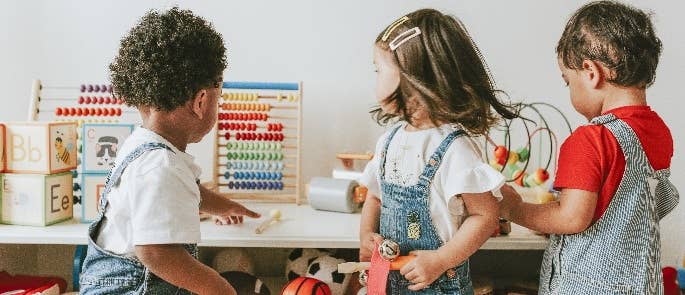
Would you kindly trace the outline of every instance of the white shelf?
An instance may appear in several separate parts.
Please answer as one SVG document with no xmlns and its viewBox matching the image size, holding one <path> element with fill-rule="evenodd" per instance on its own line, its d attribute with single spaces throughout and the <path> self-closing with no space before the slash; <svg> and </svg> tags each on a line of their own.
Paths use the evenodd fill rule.
<svg viewBox="0 0 685 295">
<path fill-rule="evenodd" d="M 313 209 L 307 205 L 254 203 L 245 203 L 247 207 L 261 213 L 263 217 L 259 219 L 246 219 L 243 224 L 237 225 L 217 226 L 209 220 L 201 223 L 202 240 L 198 246 L 211 247 L 255 247 L 278 248 L 358 248 L 359 243 L 358 234 L 360 215 L 320 211 Z M 82 245 L 87 243 L 87 231 L 88 225 L 72 220 L 45 227 L 39 227 L 8 225 L 0 225 L 0 243 L 11 244 L 63 244 Z M 516 225 L 512 225 L 512 234 L 489 239 L 481 249 L 488 250 L 542 250 L 547 246 L 547 239 Z M 255 234 L 254 229 L 269 216 L 269 210 L 278 208 L 282 211 L 282 220 L 266 229 L 262 234 Z"/>
</svg>

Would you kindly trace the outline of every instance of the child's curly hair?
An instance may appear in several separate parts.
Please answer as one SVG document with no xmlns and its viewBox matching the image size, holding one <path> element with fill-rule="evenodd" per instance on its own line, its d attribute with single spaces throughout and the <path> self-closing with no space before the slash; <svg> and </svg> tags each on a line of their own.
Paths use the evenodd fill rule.
<svg viewBox="0 0 685 295">
<path fill-rule="evenodd" d="M 165 111 L 170 111 L 186 103 L 201 89 L 220 86 L 223 72 L 226 67 L 226 50 L 222 37 L 210 23 L 188 10 L 183 10 L 175 7 L 163 13 L 152 10 L 145 14 L 122 40 L 118 55 L 110 65 L 110 78 L 114 88 L 115 95 L 122 98 L 128 106 L 148 106 Z"/>
<path fill-rule="evenodd" d="M 418 92 L 420 101 L 427 109 L 430 118 L 433 123 L 458 123 L 471 134 L 480 135 L 484 134 L 498 122 L 499 116 L 510 119 L 518 117 L 518 106 L 501 103 L 496 95 L 503 92 L 496 89 L 486 65 L 478 48 L 470 37 L 464 25 L 456 18 L 432 9 L 421 9 L 407 15 L 407 20 L 398 24 L 391 24 L 376 38 L 376 46 L 393 54 L 400 69 L 400 85 L 388 101 L 396 103 L 397 109 L 395 113 L 386 113 L 379 106 L 370 111 L 378 123 L 384 124 L 395 118 L 411 122 L 411 111 L 408 107 L 408 99 L 413 91 Z M 394 50 L 389 49 L 389 44 L 395 37 L 417 26 L 422 33 L 418 36 L 409 40 Z"/>
</svg>

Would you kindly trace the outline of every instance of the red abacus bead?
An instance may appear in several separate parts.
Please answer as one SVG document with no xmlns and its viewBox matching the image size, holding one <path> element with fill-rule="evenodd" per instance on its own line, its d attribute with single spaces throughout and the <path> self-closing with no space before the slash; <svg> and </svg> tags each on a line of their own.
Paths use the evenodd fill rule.
<svg viewBox="0 0 685 295">
<path fill-rule="evenodd" d="M 104 117 L 105 116 L 109 116 L 110 114 L 109 110 L 108 108 L 104 108 L 102 113 Z"/>
<path fill-rule="evenodd" d="M 268 123 L 270 124 L 267 124 L 267 131 L 272 131 L 272 126 L 273 128 L 272 124 Z"/>
<path fill-rule="evenodd" d="M 70 111 L 70 115 L 72 116 L 76 116 L 77 114 L 78 109 L 76 108 L 71 108 Z"/>
<path fill-rule="evenodd" d="M 82 116 L 83 114 L 83 109 L 81 108 L 77 108 L 76 111 L 76 115 L 78 116 Z"/>
<path fill-rule="evenodd" d="M 118 108 L 117 107 L 116 114 L 117 116 L 121 116 L 122 114 L 122 109 Z"/>
<path fill-rule="evenodd" d="M 79 96 L 78 100 L 78 104 L 83 104 L 85 102 L 85 98 L 83 96 Z"/>
<path fill-rule="evenodd" d="M 224 120 L 224 113 L 219 113 L 218 116 L 218 120 Z"/>
<path fill-rule="evenodd" d="M 245 123 L 241 123 L 240 125 L 240 129 L 242 130 L 246 130 L 247 127 Z"/>
<path fill-rule="evenodd" d="M 226 132 L 224 136 L 226 140 L 229 140 L 230 138 L 230 133 Z"/>
<path fill-rule="evenodd" d="M 58 107 L 57 109 L 56 107 L 55 113 L 57 116 L 61 116 L 63 113 L 63 109 Z"/>
<path fill-rule="evenodd" d="M 279 123 L 279 131 L 283 131 L 284 127 L 285 126 L 281 123 Z"/>
<path fill-rule="evenodd" d="M 284 135 L 285 134 L 281 133 L 277 136 L 279 137 L 279 141 L 283 141 L 284 139 Z"/>
<path fill-rule="evenodd" d="M 103 109 L 101 108 L 97 108 L 96 111 L 96 115 L 98 116 L 102 116 L 103 114 Z"/>
<path fill-rule="evenodd" d="M 99 97 L 98 100 L 98 104 L 103 104 L 105 100 L 104 97 Z"/>
<path fill-rule="evenodd" d="M 120 105 L 124 103 L 125 102 L 121 99 L 117 99 L 118 104 L 120 104 Z"/>
<path fill-rule="evenodd" d="M 108 96 L 108 97 L 105 98 L 105 103 L 108 104 L 112 104 L 112 98 Z"/>
<path fill-rule="evenodd" d="M 257 124 L 252 123 L 251 125 L 252 129 L 252 131 L 256 131 L 257 129 Z"/>
<path fill-rule="evenodd" d="M 83 108 L 83 115 L 85 116 L 89 116 L 90 114 L 90 109 L 88 108 Z"/>
<path fill-rule="evenodd" d="M 219 130 L 223 130 L 225 129 L 224 127 L 224 123 L 220 123 L 217 125 L 217 129 Z"/>
<path fill-rule="evenodd" d="M 260 114 L 262 115 L 262 119 L 263 121 L 267 121 L 268 119 L 268 115 L 266 114 Z"/>
<path fill-rule="evenodd" d="M 100 86 L 98 85 L 94 85 L 93 90 L 96 92 L 100 92 Z"/>
<path fill-rule="evenodd" d="M 81 84 L 80 87 L 80 92 L 85 92 L 86 88 L 86 85 L 85 84 Z"/>
<path fill-rule="evenodd" d="M 236 133 L 235 138 L 236 136 L 236 140 L 241 140 L 242 136 L 242 134 L 240 133 Z"/>
<path fill-rule="evenodd" d="M 261 141 L 265 139 L 262 133 L 258 133 L 257 136 L 257 140 Z"/>
</svg>

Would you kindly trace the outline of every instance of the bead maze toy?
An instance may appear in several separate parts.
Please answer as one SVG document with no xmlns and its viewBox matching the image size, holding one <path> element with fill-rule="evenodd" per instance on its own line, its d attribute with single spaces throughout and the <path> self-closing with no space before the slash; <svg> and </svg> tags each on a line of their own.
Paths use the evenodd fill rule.
<svg viewBox="0 0 685 295">
<path fill-rule="evenodd" d="M 224 82 L 222 98 L 216 128 L 213 183 L 206 185 L 216 191 L 230 194 L 231 198 L 269 201 L 301 203 L 301 177 L 302 83 L 236 82 Z"/>
<path fill-rule="evenodd" d="M 492 167 L 504 174 L 508 182 L 516 183 L 515 187 L 528 202 L 545 203 L 556 198 L 547 183 L 552 165 L 556 166 L 556 162 L 559 146 L 555 129 L 560 129 L 552 126 L 543 111 L 551 110 L 560 115 L 564 123 L 562 128 L 568 130 L 568 135 L 573 131 L 566 116 L 557 107 L 546 103 L 536 102 L 534 103 L 520 104 L 519 113 L 522 117 L 518 119 L 523 128 L 519 129 L 513 128 L 514 120 L 505 120 L 502 126 L 493 130 L 485 136 L 485 142 L 484 146 L 486 159 Z M 524 138 L 526 144 L 516 149 L 512 149 L 513 138 Z M 503 143 L 499 144 L 494 141 L 491 136 L 494 133 L 500 133 L 504 135 Z M 488 150 L 489 145 L 494 146 L 493 155 L 491 160 Z M 538 122 L 526 118 L 528 114 L 538 118 Z M 530 167 L 535 167 L 531 164 L 536 164 L 538 168 L 534 169 L 533 172 L 528 172 Z M 533 147 L 537 138 L 537 148 L 533 149 Z M 546 156 L 544 150 L 548 150 Z M 532 132 L 531 127 L 535 127 Z"/>
</svg>

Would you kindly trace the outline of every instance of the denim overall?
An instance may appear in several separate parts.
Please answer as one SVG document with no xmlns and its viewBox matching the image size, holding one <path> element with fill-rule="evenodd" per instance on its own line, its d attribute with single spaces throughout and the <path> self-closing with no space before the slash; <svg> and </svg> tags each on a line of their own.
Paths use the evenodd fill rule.
<svg viewBox="0 0 685 295">
<path fill-rule="evenodd" d="M 607 127 L 617 140 L 625 156 L 626 165 L 623 177 L 616 192 L 603 216 L 594 224 L 581 233 L 570 235 L 551 235 L 550 244 L 544 254 L 540 280 L 540 294 L 663 294 L 660 260 L 660 243 L 659 220 L 668 213 L 677 205 L 679 197 L 678 192 L 668 179 L 671 172 L 667 169 L 655 171 L 650 164 L 638 138 L 630 126 L 612 114 L 593 118 L 590 123 Z M 656 187 L 653 193 L 651 188 L 655 183 Z"/>
<path fill-rule="evenodd" d="M 117 185 L 124 171 L 129 164 L 146 152 L 158 149 L 166 149 L 173 152 L 169 147 L 161 143 L 146 143 L 138 147 L 124 159 L 121 165 L 112 170 L 105 185 L 105 189 L 100 199 L 98 218 L 89 226 L 89 237 L 87 254 L 83 264 L 83 268 L 80 280 L 80 294 L 191 294 L 187 290 L 181 289 L 161 279 L 148 270 L 143 264 L 134 257 L 128 257 L 111 253 L 103 249 L 95 243 L 108 203 L 107 198 L 113 186 Z M 197 249 L 196 245 L 187 244 L 183 246 L 193 257 L 197 258 Z"/>
<path fill-rule="evenodd" d="M 382 200 L 380 220 L 380 233 L 383 237 L 399 243 L 401 255 L 405 255 L 414 250 L 435 250 L 441 246 L 442 242 L 434 227 L 429 210 L 430 186 L 433 178 L 439 167 L 445 153 L 454 139 L 466 134 L 461 129 L 451 133 L 445 138 L 431 157 L 419 179 L 417 184 L 407 187 L 387 182 L 385 176 L 385 166 L 387 151 L 391 141 L 400 127 L 393 130 L 388 137 L 381 155 L 380 172 L 382 195 Z M 417 292 L 409 290 L 408 286 L 412 284 L 408 281 L 397 271 L 391 271 L 388 278 L 387 294 L 453 294 L 468 295 L 474 293 L 469 272 L 469 265 L 468 260 L 462 264 L 445 272 L 427 288 Z"/>
</svg>

